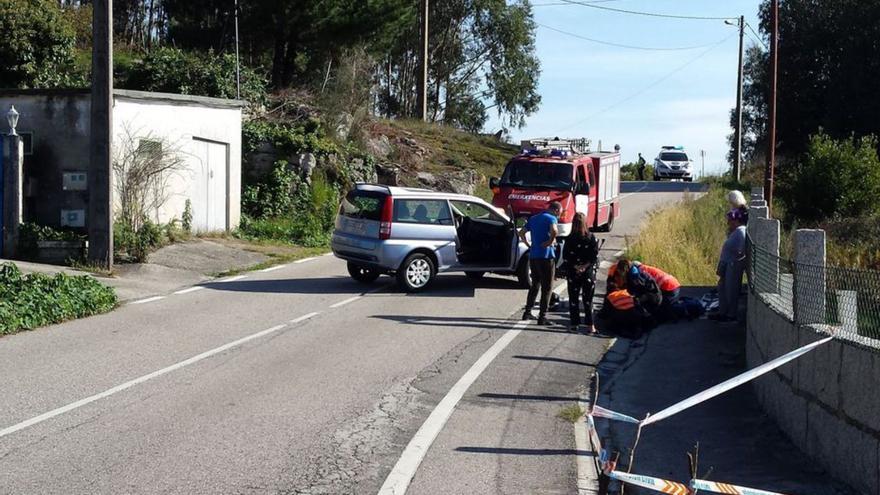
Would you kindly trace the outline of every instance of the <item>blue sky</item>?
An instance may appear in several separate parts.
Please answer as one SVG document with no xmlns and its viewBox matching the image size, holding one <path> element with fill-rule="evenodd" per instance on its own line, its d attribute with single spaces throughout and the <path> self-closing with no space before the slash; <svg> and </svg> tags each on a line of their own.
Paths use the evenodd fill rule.
<svg viewBox="0 0 880 495">
<path fill-rule="evenodd" d="M 640 151 L 650 163 L 662 144 L 682 145 L 692 154 L 700 170 L 699 150 L 706 150 L 706 174 L 716 174 L 726 170 L 727 137 L 732 131 L 729 125 L 729 111 L 735 105 L 738 36 L 736 27 L 726 25 L 720 20 L 682 20 L 617 13 L 576 5 L 544 5 L 564 2 L 557 0 L 533 0 L 537 34 L 537 52 L 541 62 L 539 85 L 542 103 L 538 112 L 528 118 L 524 129 L 510 129 L 515 143 L 524 138 L 552 136 L 591 138 L 594 148 L 600 139 L 604 150 L 620 143 L 624 162 L 634 161 Z M 595 5 L 646 12 L 713 17 L 743 16 L 757 32 L 759 0 L 606 0 Z M 674 51 L 647 51 L 608 46 L 583 40 L 551 30 L 540 25 L 612 43 L 661 48 L 704 46 L 697 49 Z M 500 128 L 500 122 L 494 114 L 486 126 L 490 132 Z M 755 42 L 746 29 L 746 47 Z"/>
</svg>

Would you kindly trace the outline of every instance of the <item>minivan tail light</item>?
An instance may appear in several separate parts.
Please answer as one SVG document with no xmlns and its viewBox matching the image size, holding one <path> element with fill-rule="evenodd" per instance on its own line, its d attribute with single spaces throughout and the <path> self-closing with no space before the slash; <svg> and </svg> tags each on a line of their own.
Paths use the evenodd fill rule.
<svg viewBox="0 0 880 495">
<path fill-rule="evenodd" d="M 379 239 L 385 240 L 391 238 L 391 232 L 393 216 L 393 196 L 387 196 L 384 202 L 379 229 Z"/>
</svg>

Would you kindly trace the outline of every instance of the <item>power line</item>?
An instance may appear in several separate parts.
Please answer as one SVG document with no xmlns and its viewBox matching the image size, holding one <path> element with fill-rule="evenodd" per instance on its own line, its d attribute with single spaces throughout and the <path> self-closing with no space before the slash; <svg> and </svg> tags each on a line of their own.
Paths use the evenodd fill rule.
<svg viewBox="0 0 880 495">
<path fill-rule="evenodd" d="M 746 25 L 753 35 L 755 40 L 762 45 L 765 49 L 769 49 L 768 45 L 764 42 L 760 36 L 753 28 L 749 23 L 746 23 Z"/>
<path fill-rule="evenodd" d="M 537 4 L 531 4 L 532 7 L 559 6 L 569 6 L 573 4 L 563 1 L 558 2 L 554 2 Z M 584 3 L 602 3 L 618 1 L 620 0 L 593 0 L 591 1 L 587 1 Z"/>
<path fill-rule="evenodd" d="M 570 36 L 579 39 L 599 44 L 623 48 L 653 51 L 681 51 L 705 48 L 710 46 L 714 46 L 717 42 L 706 44 L 692 46 L 678 47 L 649 47 L 630 45 L 589 38 L 584 36 L 559 29 L 540 23 L 535 22 L 537 25 L 546 29 Z"/>
<path fill-rule="evenodd" d="M 720 41 L 714 44 L 693 58 L 689 60 L 653 82 L 647 86 L 624 98 L 594 113 L 583 119 L 551 133 L 555 135 L 588 121 L 616 107 L 626 103 L 655 87 L 698 60 L 710 52 L 730 39 L 739 33 L 733 33 Z"/>
<path fill-rule="evenodd" d="M 567 0 L 562 0 L 566 3 L 572 5 L 578 5 L 591 8 L 621 13 L 646 16 L 666 18 L 692 20 L 726 20 L 735 19 L 735 16 L 725 17 L 712 17 L 704 16 L 682 15 L 667 14 L 659 13 L 636 11 L 616 8 L 595 4 L 583 1 Z"/>
</svg>

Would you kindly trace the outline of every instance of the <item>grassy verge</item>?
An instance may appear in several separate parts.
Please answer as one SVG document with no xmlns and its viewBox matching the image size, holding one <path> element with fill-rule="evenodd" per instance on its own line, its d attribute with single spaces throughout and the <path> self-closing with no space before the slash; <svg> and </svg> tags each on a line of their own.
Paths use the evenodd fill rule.
<svg viewBox="0 0 880 495">
<path fill-rule="evenodd" d="M 688 196 L 681 202 L 652 214 L 648 218 L 636 239 L 628 243 L 628 257 L 660 268 L 676 276 L 683 285 L 701 286 L 714 285 L 717 281 L 715 270 L 721 247 L 726 237 L 726 223 L 724 215 L 727 206 L 724 189 L 712 188 L 707 194 L 697 199 Z"/>
<path fill-rule="evenodd" d="M 14 264 L 0 264 L 0 335 L 8 334 L 74 319 L 102 313 L 112 310 L 117 302 L 117 297 L 112 289 L 103 285 L 90 276 L 71 276 L 61 273 L 52 276 L 38 273 L 23 275 Z"/>
<path fill-rule="evenodd" d="M 261 254 L 268 257 L 267 261 L 243 268 L 228 270 L 214 275 L 219 277 L 232 276 L 251 271 L 259 270 L 309 257 L 324 254 L 330 249 L 325 246 L 309 247 L 294 245 L 284 241 L 243 239 L 237 238 L 230 235 L 199 236 L 201 237 L 231 247 Z"/>
<path fill-rule="evenodd" d="M 571 423 L 575 423 L 584 415 L 586 411 L 577 404 L 574 404 L 563 407 L 557 414 L 557 417 Z"/>
</svg>

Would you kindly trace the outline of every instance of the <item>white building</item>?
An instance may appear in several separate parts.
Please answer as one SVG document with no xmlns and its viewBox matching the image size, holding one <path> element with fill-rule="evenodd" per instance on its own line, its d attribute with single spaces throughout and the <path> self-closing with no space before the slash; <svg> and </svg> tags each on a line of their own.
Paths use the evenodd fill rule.
<svg viewBox="0 0 880 495">
<path fill-rule="evenodd" d="M 166 176 L 160 192 L 166 199 L 160 206 L 149 211 L 153 221 L 163 223 L 182 219 L 187 199 L 191 203 L 194 231 L 215 231 L 235 229 L 240 221 L 241 183 L 241 118 L 243 101 L 125 90 L 115 90 L 113 102 L 113 160 L 119 160 L 126 150 L 155 151 L 160 147 L 168 147 L 181 161 L 181 167 Z M 90 97 L 88 90 L 0 90 L 0 108 L 7 109 L 13 104 L 20 114 L 17 130 L 25 144 L 24 177 L 24 221 L 55 227 L 86 228 L 88 206 L 87 175 L 89 155 Z"/>
</svg>

